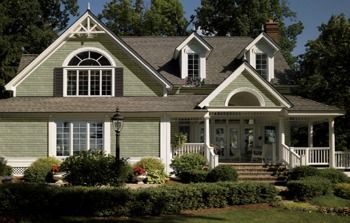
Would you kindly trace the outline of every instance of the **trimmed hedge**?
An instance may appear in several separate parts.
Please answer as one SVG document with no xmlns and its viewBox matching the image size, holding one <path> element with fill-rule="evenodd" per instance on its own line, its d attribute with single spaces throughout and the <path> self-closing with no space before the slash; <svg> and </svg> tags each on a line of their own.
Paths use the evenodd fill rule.
<svg viewBox="0 0 350 223">
<path fill-rule="evenodd" d="M 172 167 L 174 171 L 172 172 L 177 176 L 178 176 L 183 172 L 185 172 L 195 170 L 201 170 L 205 169 L 206 163 L 206 161 L 203 155 L 199 154 L 191 153 L 189 154 L 185 154 L 179 157 L 175 157 L 172 161 L 170 165 L 171 169 Z"/>
<path fill-rule="evenodd" d="M 308 166 L 300 166 L 293 168 L 289 173 L 288 180 L 299 180 L 305 177 L 313 176 L 317 176 L 319 175 L 319 171 L 316 167 Z"/>
<path fill-rule="evenodd" d="M 301 201 L 308 200 L 312 199 L 314 197 L 327 194 L 331 191 L 332 185 L 331 181 L 325 178 L 316 176 L 312 176 L 308 177 L 305 177 L 300 180 L 288 181 L 287 186 L 289 190 L 289 195 L 293 198 Z"/>
<path fill-rule="evenodd" d="M 340 183 L 336 185 L 334 189 L 334 194 L 339 197 L 341 197 L 346 199 L 350 199 L 350 183 Z"/>
<path fill-rule="evenodd" d="M 340 170 L 339 170 L 332 168 L 327 168 L 325 169 L 320 169 L 319 172 L 318 176 L 324 177 L 325 178 L 329 180 L 334 184 L 341 183 L 349 182 L 349 178 L 345 173 Z"/>
<path fill-rule="evenodd" d="M 278 193 L 273 185 L 261 183 L 239 183 L 221 182 L 219 183 L 207 183 L 180 185 L 166 185 L 154 188 L 134 190 L 114 187 L 110 188 L 72 187 L 54 187 L 45 185 L 29 184 L 9 184 L 0 186 L 0 215 L 11 214 L 15 216 L 20 215 L 43 216 L 43 213 L 48 216 L 65 215 L 94 216 L 137 216 L 171 214 L 176 214 L 184 210 L 203 208 L 223 207 L 229 205 L 235 205 L 272 202 Z"/>
<path fill-rule="evenodd" d="M 183 183 L 195 183 L 206 182 L 207 174 L 208 176 L 208 171 L 206 170 L 197 170 L 195 169 L 193 170 L 185 171 L 178 174 L 180 175 L 178 175 Z"/>
<path fill-rule="evenodd" d="M 207 178 L 208 183 L 209 182 L 228 181 L 237 181 L 238 177 L 237 171 L 233 168 L 234 167 L 224 165 L 220 165 L 209 171 Z"/>
</svg>

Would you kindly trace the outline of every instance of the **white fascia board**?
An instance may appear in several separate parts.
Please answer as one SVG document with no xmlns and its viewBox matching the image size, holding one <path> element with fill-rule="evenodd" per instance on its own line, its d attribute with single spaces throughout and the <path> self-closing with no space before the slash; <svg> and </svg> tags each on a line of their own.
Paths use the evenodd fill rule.
<svg viewBox="0 0 350 223">
<path fill-rule="evenodd" d="M 287 115 L 291 117 L 315 117 L 313 116 L 321 117 L 319 116 L 327 117 L 331 116 L 332 117 L 336 117 L 345 115 L 345 113 L 339 112 L 311 112 L 313 111 L 305 112 L 291 112 L 289 111 Z"/>
<path fill-rule="evenodd" d="M 265 82 L 256 72 L 256 71 L 249 66 L 245 63 L 244 63 L 240 66 L 227 78 L 210 94 L 198 105 L 201 109 L 202 108 L 206 106 L 209 106 L 209 103 L 223 90 L 233 81 L 245 70 L 256 80 L 265 88 L 280 102 L 286 107 L 289 108 L 291 107 L 291 104 L 279 95 L 279 93 Z"/>
<path fill-rule="evenodd" d="M 81 16 L 73 25 L 64 32 L 47 48 L 40 54 L 27 66 L 17 75 L 7 84 L 5 85 L 5 89 L 8 90 L 14 90 L 20 82 L 26 78 L 30 73 L 32 71 L 39 65 L 43 62 L 43 60 L 49 56 L 51 54 L 53 54 L 66 39 L 69 35 L 73 34 L 72 33 L 80 24 L 83 21 L 88 17 L 88 12 L 87 12 Z"/>
<path fill-rule="evenodd" d="M 263 39 L 273 48 L 275 52 L 279 51 L 279 46 L 270 39 L 271 38 L 266 35 L 268 34 L 266 34 L 262 32 L 262 33 L 255 38 L 252 42 L 245 47 L 244 51 L 246 52 L 248 51 L 254 46 L 262 39 Z"/>
<path fill-rule="evenodd" d="M 208 108 L 208 111 L 211 112 L 281 112 L 283 108 L 260 108 L 262 107 L 254 108 L 239 108 L 226 107 L 222 108 Z"/>
<path fill-rule="evenodd" d="M 193 39 L 197 40 L 206 50 L 207 51 L 206 55 L 208 55 L 211 50 L 211 47 L 206 43 L 196 36 L 196 35 L 194 32 L 186 38 L 175 50 L 174 53 L 173 58 L 176 59 L 179 55 L 182 49 Z"/>
<path fill-rule="evenodd" d="M 143 61 L 133 52 L 126 46 L 126 44 L 119 39 L 97 20 L 92 16 L 90 15 L 91 11 L 86 11 L 77 21 L 62 34 L 47 48 L 36 58 L 5 86 L 5 90 L 15 90 L 18 84 L 27 77 L 30 73 L 32 71 L 44 61 L 49 55 L 54 53 L 65 40 L 70 37 L 70 35 L 74 34 L 74 30 L 80 26 L 81 22 L 85 20 L 88 16 L 96 24 L 107 34 L 115 41 L 125 50 L 130 54 L 142 65 L 152 74 L 153 74 L 160 83 L 167 89 L 171 89 L 171 85 L 166 79 L 162 77 L 156 72 L 147 64 Z"/>
</svg>

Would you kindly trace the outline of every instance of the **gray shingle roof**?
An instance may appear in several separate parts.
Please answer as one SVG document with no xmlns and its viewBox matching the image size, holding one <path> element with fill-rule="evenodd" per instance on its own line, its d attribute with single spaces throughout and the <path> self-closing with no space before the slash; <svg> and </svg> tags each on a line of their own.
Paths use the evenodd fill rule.
<svg viewBox="0 0 350 223">
<path fill-rule="evenodd" d="M 286 95 L 285 96 L 294 106 L 288 110 L 293 111 L 314 111 L 312 112 L 319 111 L 335 111 L 342 112 L 344 111 L 339 108 L 334 106 L 331 106 L 321 103 L 308 99 L 298 96 Z"/>
<path fill-rule="evenodd" d="M 156 112 L 160 111 L 164 112 L 171 111 L 175 112 L 190 111 L 194 111 L 196 105 L 202 101 L 207 96 L 203 95 L 170 95 L 167 97 L 17 97 L 0 100 L 0 113 L 17 112 L 114 112 L 117 106 L 124 112 Z"/>
<path fill-rule="evenodd" d="M 21 71 L 39 55 L 36 54 L 22 54 L 18 68 L 17 73 L 19 73 Z"/>
</svg>

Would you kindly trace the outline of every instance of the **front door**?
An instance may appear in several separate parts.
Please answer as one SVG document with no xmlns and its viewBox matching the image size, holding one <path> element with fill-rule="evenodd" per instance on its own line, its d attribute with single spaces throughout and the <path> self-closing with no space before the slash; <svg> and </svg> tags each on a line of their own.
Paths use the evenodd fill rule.
<svg viewBox="0 0 350 223">
<path fill-rule="evenodd" d="M 214 143 L 216 146 L 218 150 L 219 158 L 221 160 L 231 160 L 235 159 L 240 160 L 240 152 L 241 154 L 240 147 L 240 131 L 239 125 L 229 125 L 229 126 L 222 124 L 215 126 L 215 134 Z"/>
</svg>

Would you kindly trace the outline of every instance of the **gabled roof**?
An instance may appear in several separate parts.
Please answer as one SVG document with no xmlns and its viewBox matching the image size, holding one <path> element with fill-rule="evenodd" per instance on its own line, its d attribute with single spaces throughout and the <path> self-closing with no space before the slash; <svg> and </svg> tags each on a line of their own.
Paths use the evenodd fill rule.
<svg viewBox="0 0 350 223">
<path fill-rule="evenodd" d="M 193 40 L 197 41 L 204 49 L 205 47 L 206 52 L 206 56 L 208 56 L 208 55 L 212 49 L 212 46 L 200 36 L 195 32 L 191 32 L 193 33 L 187 37 L 180 45 L 176 47 L 174 51 L 174 55 L 173 58 L 176 59 L 183 48 L 187 45 Z"/>
<path fill-rule="evenodd" d="M 276 53 L 278 50 L 279 52 L 279 47 L 275 41 L 268 35 L 266 33 L 262 32 L 262 33 L 258 35 L 255 39 L 244 48 L 243 52 L 247 52 L 248 51 L 259 42 L 262 40 L 266 41 L 269 45 L 274 51 Z"/>
<path fill-rule="evenodd" d="M 292 105 L 289 100 L 282 95 L 268 82 L 260 75 L 256 72 L 254 68 L 250 66 L 247 62 L 243 62 L 231 75 L 227 78 L 212 92 L 198 105 L 201 108 L 208 107 L 210 102 L 224 89 L 240 75 L 245 71 L 259 83 L 269 92 L 284 106 L 288 108 L 292 107 Z"/>
<path fill-rule="evenodd" d="M 6 90 L 14 90 L 18 84 L 22 81 L 38 66 L 51 54 L 57 50 L 67 39 L 76 35 L 91 35 L 95 34 L 104 33 L 111 37 L 115 42 L 119 45 L 142 66 L 160 82 L 164 87 L 168 88 L 172 87 L 171 83 L 166 79 L 159 73 L 145 60 L 139 55 L 120 38 L 114 34 L 88 9 L 80 18 L 68 28 L 47 48 L 40 54 L 27 66 L 22 70 L 5 86 Z"/>
</svg>

